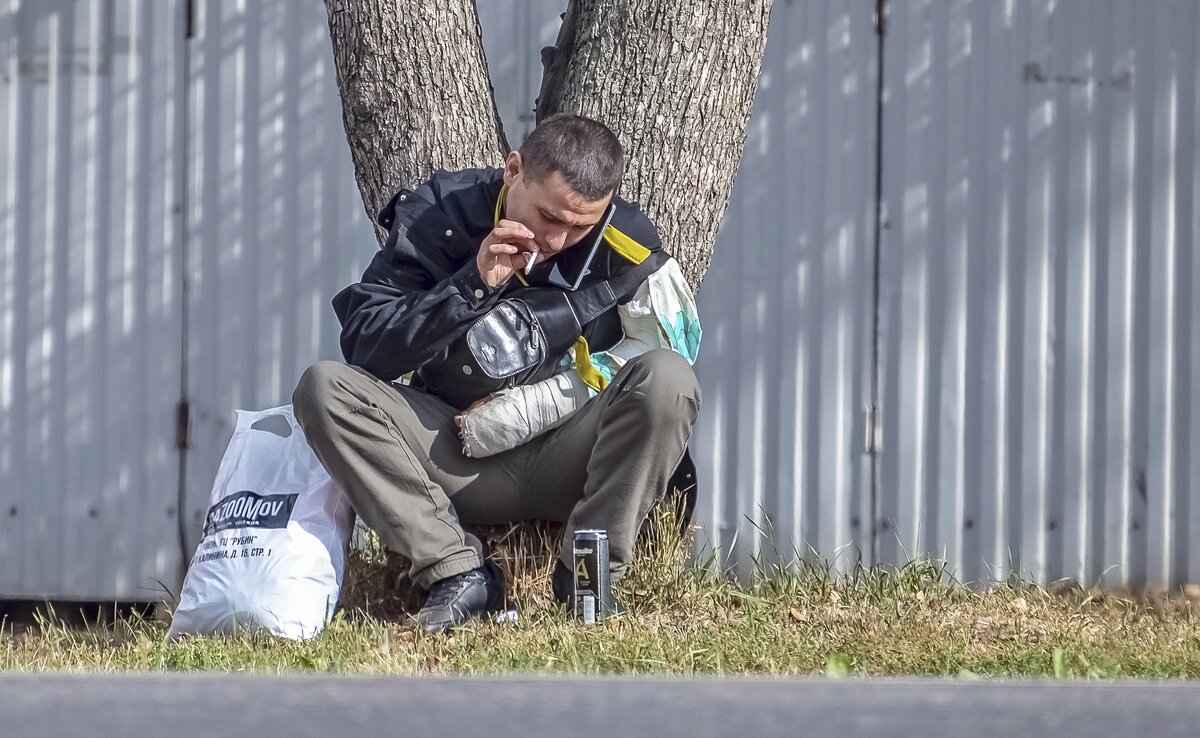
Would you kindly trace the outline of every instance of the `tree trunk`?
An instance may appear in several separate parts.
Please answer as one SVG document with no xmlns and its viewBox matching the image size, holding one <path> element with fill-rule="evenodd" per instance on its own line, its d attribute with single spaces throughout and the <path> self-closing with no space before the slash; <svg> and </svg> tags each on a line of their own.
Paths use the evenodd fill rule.
<svg viewBox="0 0 1200 738">
<path fill-rule="evenodd" d="M 724 213 L 740 160 L 764 47 L 771 0 L 570 0 L 556 45 L 542 51 L 544 74 L 537 110 L 539 120 L 552 112 L 571 111 L 602 120 L 618 134 L 627 150 L 627 165 L 621 195 L 639 202 L 658 227 L 668 249 L 678 259 L 694 290 L 709 266 L 718 225 Z M 398 187 L 419 183 L 436 168 L 452 169 L 497 164 L 507 148 L 490 87 L 477 14 L 472 0 L 326 0 L 345 127 L 364 204 L 372 217 Z"/>
<path fill-rule="evenodd" d="M 717 229 L 726 208 L 741 156 L 764 47 L 772 0 L 725 0 L 701 3 L 664 0 L 571 0 L 555 47 L 542 51 L 545 70 L 537 111 L 538 119 L 559 111 L 577 112 L 603 121 L 618 134 L 626 148 L 628 162 L 621 195 L 639 202 L 660 230 L 665 245 L 679 261 L 693 288 L 697 288 L 710 262 Z"/>
<path fill-rule="evenodd" d="M 378 211 L 400 187 L 411 187 L 428 178 L 436 170 L 498 165 L 508 149 L 490 85 L 478 18 L 473 0 L 326 0 L 337 80 L 343 107 L 343 121 L 364 206 L 373 223 Z"/>
</svg>

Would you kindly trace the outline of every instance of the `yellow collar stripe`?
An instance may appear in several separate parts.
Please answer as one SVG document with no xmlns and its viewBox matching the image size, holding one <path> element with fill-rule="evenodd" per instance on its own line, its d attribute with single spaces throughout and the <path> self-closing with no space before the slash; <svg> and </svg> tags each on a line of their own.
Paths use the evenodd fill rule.
<svg viewBox="0 0 1200 738">
<path fill-rule="evenodd" d="M 493 226 L 498 225 L 505 208 L 508 185 L 504 184 L 499 194 L 494 210 L 494 219 Z"/>
<path fill-rule="evenodd" d="M 614 251 L 632 263 L 639 264 L 646 260 L 650 255 L 651 251 L 610 224 L 605 230 L 604 239 Z"/>
</svg>

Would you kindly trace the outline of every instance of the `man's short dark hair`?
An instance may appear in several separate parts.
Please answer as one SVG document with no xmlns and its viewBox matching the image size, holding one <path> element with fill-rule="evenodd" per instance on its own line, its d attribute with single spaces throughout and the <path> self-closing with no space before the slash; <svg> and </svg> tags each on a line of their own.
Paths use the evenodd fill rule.
<svg viewBox="0 0 1200 738">
<path fill-rule="evenodd" d="M 541 181 L 558 171 L 574 191 L 590 201 L 600 200 L 615 192 L 623 174 L 624 155 L 622 146 L 614 133 L 605 125 L 599 121 L 575 114 L 559 113 L 545 119 L 527 137 L 519 150 L 526 173 L 534 181 Z"/>
</svg>

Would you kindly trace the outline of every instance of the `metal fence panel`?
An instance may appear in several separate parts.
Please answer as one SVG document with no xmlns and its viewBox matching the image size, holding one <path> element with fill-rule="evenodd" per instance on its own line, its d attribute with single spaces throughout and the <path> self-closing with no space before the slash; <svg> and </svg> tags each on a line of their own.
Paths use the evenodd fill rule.
<svg viewBox="0 0 1200 738">
<path fill-rule="evenodd" d="M 161 596 L 155 581 L 174 582 L 182 563 L 177 531 L 178 456 L 174 446 L 174 410 L 180 394 L 180 136 L 176 117 L 180 100 L 180 4 L 43 0 L 36 2 L 11 0 L 0 5 L 0 563 L 0 597 L 148 600 Z"/>
<path fill-rule="evenodd" d="M 1187 2 L 917 0 L 893 4 L 885 46 L 884 170 L 887 222 L 882 249 L 884 452 L 881 469 L 882 552 L 889 561 L 926 553 L 945 556 L 960 578 L 985 581 L 1016 575 L 1044 581 L 1063 577 L 1158 586 L 1196 579 L 1200 558 L 1191 543 L 1200 524 L 1200 507 L 1190 504 L 1197 482 L 1197 313 L 1193 299 L 1200 277 L 1192 252 L 1197 225 L 1196 4 Z"/>
<path fill-rule="evenodd" d="M 197 4 L 190 70 L 191 118 L 189 214 L 188 387 L 193 406 L 192 442 L 186 469 L 189 547 L 196 544 L 218 464 L 231 435 L 235 409 L 260 409 L 290 402 L 291 393 L 304 368 L 321 358 L 341 359 L 337 340 L 339 328 L 329 302 L 336 292 L 358 278 L 378 247 L 356 185 L 342 122 L 324 6 L 318 3 L 204 1 Z"/>
<path fill-rule="evenodd" d="M 482 30 L 489 73 L 494 89 L 497 109 L 502 120 L 509 146 L 517 148 L 534 126 L 534 105 L 540 87 L 542 72 L 539 49 L 554 44 L 561 24 L 559 15 L 566 10 L 567 0 L 490 0 L 476 4 Z"/>
<path fill-rule="evenodd" d="M 872 2 L 811 2 L 776 3 L 768 32 L 767 48 L 742 163 L 709 271 L 698 294 L 704 336 L 697 368 L 704 396 L 694 442 L 700 477 L 699 519 L 705 528 L 704 543 L 719 551 L 743 572 L 754 559 L 767 563 L 816 553 L 843 569 L 870 555 L 870 459 L 864 449 L 865 411 L 871 396 L 876 60 Z"/>
</svg>

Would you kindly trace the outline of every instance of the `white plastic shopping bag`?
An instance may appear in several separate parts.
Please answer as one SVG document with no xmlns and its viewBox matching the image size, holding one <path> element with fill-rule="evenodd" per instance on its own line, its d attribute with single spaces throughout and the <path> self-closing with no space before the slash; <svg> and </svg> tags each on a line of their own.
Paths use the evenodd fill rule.
<svg viewBox="0 0 1200 738">
<path fill-rule="evenodd" d="M 279 636 L 302 640 L 316 636 L 328 623 L 338 599 L 353 516 L 349 503 L 310 449 L 289 405 L 258 412 L 238 411 L 236 427 L 217 474 L 204 527 L 203 538 L 189 566 L 168 635 L 173 639 L 189 634 L 207 634 L 262 629 Z M 253 425 L 274 416 L 287 421 L 291 434 L 285 437 Z"/>
</svg>

